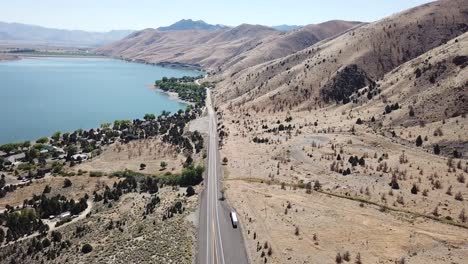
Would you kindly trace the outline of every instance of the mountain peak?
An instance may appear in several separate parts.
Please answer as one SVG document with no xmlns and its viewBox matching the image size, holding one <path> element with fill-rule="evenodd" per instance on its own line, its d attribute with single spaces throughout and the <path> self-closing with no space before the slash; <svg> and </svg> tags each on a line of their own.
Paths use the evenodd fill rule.
<svg viewBox="0 0 468 264">
<path fill-rule="evenodd" d="M 220 25 L 219 24 L 215 25 L 209 24 L 202 20 L 183 19 L 169 26 L 165 27 L 159 27 L 158 30 L 161 31 L 171 31 L 192 30 L 203 30 L 214 31 L 220 29 L 226 28 L 226 26 Z"/>
</svg>

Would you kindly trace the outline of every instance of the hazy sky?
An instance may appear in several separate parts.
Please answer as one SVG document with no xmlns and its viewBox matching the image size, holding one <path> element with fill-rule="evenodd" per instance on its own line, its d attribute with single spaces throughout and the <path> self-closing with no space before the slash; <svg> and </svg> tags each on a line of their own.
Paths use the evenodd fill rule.
<svg viewBox="0 0 468 264">
<path fill-rule="evenodd" d="M 25 23 L 57 28 L 103 31 L 114 29 L 141 29 L 151 27 L 165 26 L 184 18 L 200 19 L 213 24 L 223 24 L 233 26 L 244 23 L 270 25 L 287 24 L 301 25 L 322 22 L 334 19 L 351 20 L 371 22 L 400 11 L 431 1 L 427 0 L 288 0 L 170 0 L 163 1 L 156 0 L 0 0 L 0 21 Z"/>
</svg>

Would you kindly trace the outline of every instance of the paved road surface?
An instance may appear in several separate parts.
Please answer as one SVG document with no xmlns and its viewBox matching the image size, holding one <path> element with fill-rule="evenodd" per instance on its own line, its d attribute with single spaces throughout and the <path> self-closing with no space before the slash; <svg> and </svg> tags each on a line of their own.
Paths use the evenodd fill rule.
<svg viewBox="0 0 468 264">
<path fill-rule="evenodd" d="M 226 201 L 221 201 L 221 178 L 222 171 L 218 148 L 217 127 L 216 116 L 211 103 L 211 95 L 209 89 L 207 92 L 207 107 L 209 118 L 209 134 L 207 175 L 204 182 L 205 186 L 205 190 L 202 194 L 200 209 L 200 216 L 198 235 L 198 250 L 197 263 L 204 264 L 244 264 L 248 263 L 248 258 L 246 253 L 240 223 L 237 228 L 233 228 L 229 214 L 231 210 Z M 243 218 L 238 216 L 239 219 Z"/>
</svg>

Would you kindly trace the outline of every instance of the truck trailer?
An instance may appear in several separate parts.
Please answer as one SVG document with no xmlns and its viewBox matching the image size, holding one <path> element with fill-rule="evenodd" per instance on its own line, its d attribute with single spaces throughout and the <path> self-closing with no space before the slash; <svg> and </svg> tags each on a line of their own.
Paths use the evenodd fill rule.
<svg viewBox="0 0 468 264">
<path fill-rule="evenodd" d="M 237 216 L 235 212 L 233 210 L 230 214 L 231 221 L 234 228 L 237 228 L 238 222 Z"/>
</svg>

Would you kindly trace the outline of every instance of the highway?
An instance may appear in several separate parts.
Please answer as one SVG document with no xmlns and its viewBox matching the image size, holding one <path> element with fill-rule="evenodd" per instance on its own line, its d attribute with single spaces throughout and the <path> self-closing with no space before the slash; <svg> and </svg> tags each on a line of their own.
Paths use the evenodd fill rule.
<svg viewBox="0 0 468 264">
<path fill-rule="evenodd" d="M 228 206 L 227 201 L 221 201 L 222 175 L 222 170 L 218 147 L 217 126 L 216 115 L 212 105 L 211 94 L 208 88 L 206 104 L 209 120 L 208 160 L 206 177 L 204 182 L 205 188 L 202 194 L 200 208 L 198 238 L 198 246 L 197 263 L 204 264 L 241 264 L 248 263 L 248 259 L 242 234 L 241 225 L 240 221 L 237 228 L 233 228 L 229 214 L 232 209 Z M 239 220 L 242 218 L 238 216 Z"/>
</svg>

